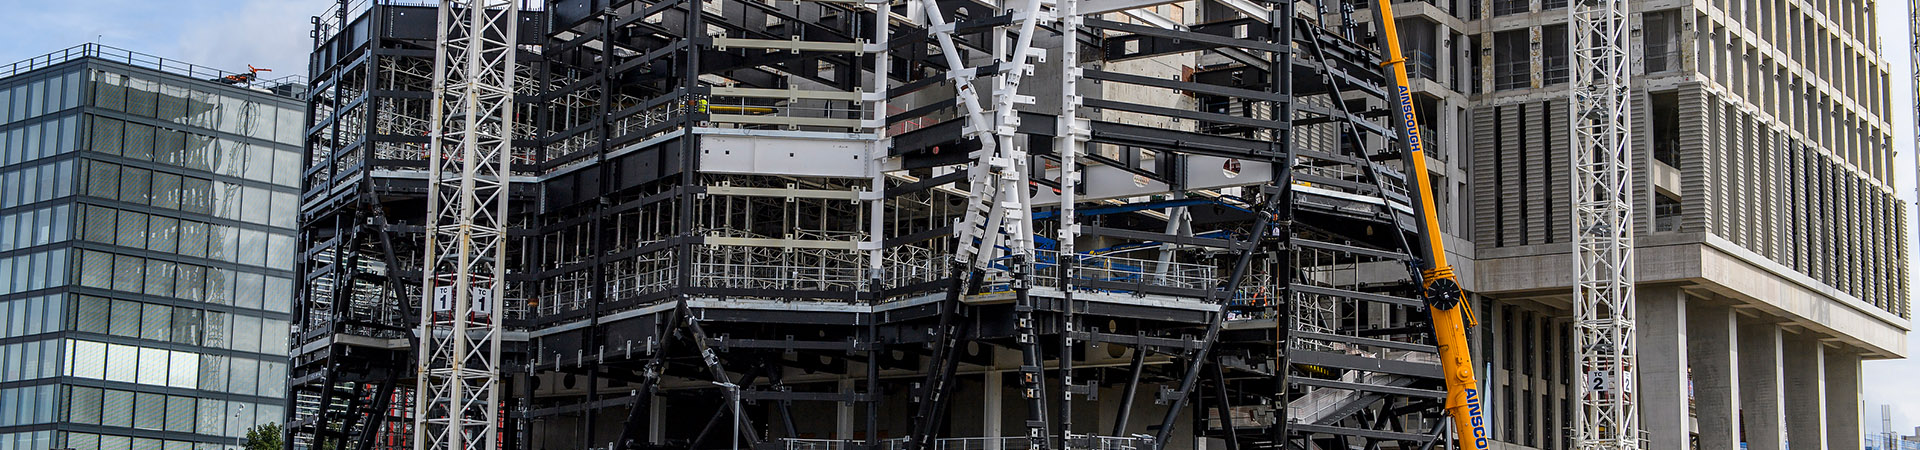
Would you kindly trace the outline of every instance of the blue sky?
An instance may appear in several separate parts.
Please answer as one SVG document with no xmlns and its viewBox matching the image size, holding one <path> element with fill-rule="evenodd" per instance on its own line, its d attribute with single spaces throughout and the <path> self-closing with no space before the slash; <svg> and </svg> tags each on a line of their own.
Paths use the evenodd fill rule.
<svg viewBox="0 0 1920 450">
<path fill-rule="evenodd" d="M 263 79 L 305 74 L 307 54 L 311 47 L 309 17 L 323 12 L 334 2 L 325 0 L 70 0 L 62 1 L 0 0 L 7 15 L 0 29 L 0 64 L 8 64 L 87 42 L 92 42 L 234 72 L 245 70 L 249 64 L 274 71 L 262 74 Z"/>
<path fill-rule="evenodd" d="M 0 31 L 0 64 L 7 64 L 89 41 L 231 71 L 243 70 L 248 64 L 274 70 L 267 78 L 304 73 L 307 53 L 311 46 L 309 17 L 323 12 L 334 2 L 325 0 L 71 0 L 55 2 L 0 0 L 0 9 L 10 13 Z M 1896 137 L 1898 190 L 1908 204 L 1908 227 L 1920 222 L 1920 207 L 1916 207 L 1914 144 L 1914 95 L 1907 18 L 1907 0 L 1879 0 L 1880 44 L 1892 74 L 1892 127 L 1907 133 Z M 1896 429 L 1910 433 L 1920 422 L 1920 383 L 1911 383 L 1912 374 L 1920 374 L 1920 359 L 1865 362 L 1865 423 L 1868 431 L 1878 431 L 1880 404 L 1892 404 Z M 1910 255 L 1920 256 L 1920 240 L 1908 229 Z M 1909 335 L 1908 352 L 1920 354 L 1920 332 Z M 1920 279 L 1910 284 L 1920 290 Z"/>
</svg>

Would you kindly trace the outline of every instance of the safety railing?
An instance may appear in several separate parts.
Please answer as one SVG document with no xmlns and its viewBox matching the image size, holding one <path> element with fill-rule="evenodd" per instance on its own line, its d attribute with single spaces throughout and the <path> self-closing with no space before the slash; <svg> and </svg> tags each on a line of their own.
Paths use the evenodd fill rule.
<svg viewBox="0 0 1920 450">
<path fill-rule="evenodd" d="M 1681 69 L 1681 51 L 1677 45 L 1658 43 L 1646 44 L 1644 60 L 1645 73 L 1655 73 Z"/>
<path fill-rule="evenodd" d="M 825 95 L 787 99 L 772 99 L 765 97 L 737 96 L 714 96 L 703 100 L 710 121 L 716 124 L 727 124 L 734 127 L 764 129 L 787 129 L 805 127 L 843 128 L 850 132 L 862 131 L 863 120 L 873 116 L 868 109 L 869 102 L 859 100 L 858 92 L 844 93 L 849 99 L 827 99 Z M 794 95 L 811 94 L 844 94 L 831 91 L 820 92 L 796 91 Z"/>
<path fill-rule="evenodd" d="M 784 290 L 856 290 L 865 288 L 864 270 L 859 267 L 825 267 L 807 263 L 695 262 L 694 286 L 701 287 Z"/>
<path fill-rule="evenodd" d="M 786 450 L 841 450 L 864 449 L 866 445 L 864 440 L 823 439 L 782 438 Z M 900 450 L 905 448 L 905 438 L 895 438 L 879 441 L 873 450 Z"/>
<path fill-rule="evenodd" d="M 1569 81 L 1571 72 L 1570 66 L 1571 58 L 1568 53 L 1559 53 L 1555 54 L 1550 54 L 1542 58 L 1543 74 L 1543 84 L 1549 85 L 1563 83 Z"/>
<path fill-rule="evenodd" d="M 1413 50 L 1409 52 L 1410 62 L 1407 66 L 1409 73 L 1409 77 L 1417 79 L 1422 78 L 1434 81 L 1440 81 L 1439 73 L 1437 65 L 1437 58 L 1433 53 L 1423 50 Z"/>
<path fill-rule="evenodd" d="M 82 58 L 92 58 L 170 73 L 198 79 L 211 80 L 244 75 L 237 72 L 231 72 L 95 43 L 85 43 L 16 62 L 0 67 L 0 79 Z M 288 84 L 307 84 L 303 75 L 291 75 L 270 80 L 259 80 L 251 82 L 264 88 Z"/>
<path fill-rule="evenodd" d="M 635 132 L 639 132 L 673 120 L 686 114 L 688 107 L 687 103 L 695 100 L 676 101 L 663 104 L 619 118 L 610 125 L 609 138 L 621 138 Z M 632 139 L 645 139 L 653 136 L 649 134 L 644 136 L 637 136 Z"/>
<path fill-rule="evenodd" d="M 934 450 L 1025 450 L 1031 448 L 1027 437 L 1011 436 L 1007 437 L 973 437 L 937 439 L 933 441 Z"/>
<path fill-rule="evenodd" d="M 884 278 L 888 288 L 897 288 L 942 279 L 948 276 L 947 266 L 952 259 L 945 255 L 937 255 L 930 249 L 918 247 L 901 247 L 900 249 L 890 250 L 885 257 L 886 274 Z"/>
<path fill-rule="evenodd" d="M 1072 264 L 1076 271 L 1075 280 L 1187 289 L 1214 289 L 1220 282 L 1217 268 L 1209 265 L 1126 257 L 1115 254 L 1081 254 L 1072 255 Z M 1038 250 L 1035 254 L 1033 286 L 1060 288 L 1060 253 L 1053 250 Z M 1126 289 L 1076 286 L 1077 291 L 1132 292 Z M 1003 257 L 993 263 L 998 266 L 1004 266 L 1008 260 Z"/>
<path fill-rule="evenodd" d="M 1523 58 L 1514 58 L 1514 60 L 1495 63 L 1495 90 L 1501 90 L 1525 88 L 1531 86 L 1530 74 L 1531 62 Z"/>
<path fill-rule="evenodd" d="M 1154 448 L 1153 439 L 1147 435 L 1124 436 L 1076 435 L 1070 435 L 1064 448 L 1075 450 L 1137 450 Z"/>
<path fill-rule="evenodd" d="M 833 439 L 809 439 L 787 438 L 783 439 L 786 450 L 845 450 L 854 445 L 858 445 L 858 441 L 841 440 Z"/>
<path fill-rule="evenodd" d="M 1021 436 L 1005 436 L 1001 437 L 961 437 L 933 439 L 929 444 L 932 450 L 1026 450 L 1031 448 L 1028 438 Z M 1152 448 L 1152 438 L 1145 436 L 1130 436 L 1126 437 L 1085 435 L 1071 435 L 1061 447 L 1065 450 L 1140 450 Z M 781 438 L 786 450 L 848 450 L 868 448 L 863 440 Z M 873 449 L 878 450 L 899 450 L 905 448 L 905 437 L 879 441 Z"/>
</svg>

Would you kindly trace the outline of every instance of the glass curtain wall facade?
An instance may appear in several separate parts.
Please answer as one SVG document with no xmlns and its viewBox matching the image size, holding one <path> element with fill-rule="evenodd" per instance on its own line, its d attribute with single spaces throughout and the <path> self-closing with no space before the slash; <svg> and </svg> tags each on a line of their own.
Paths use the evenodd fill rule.
<svg viewBox="0 0 1920 450">
<path fill-rule="evenodd" d="M 204 450 L 235 446 L 250 426 L 284 422 L 289 297 L 292 287 L 302 109 L 297 99 L 268 92 L 98 58 L 119 50 L 88 46 L 81 57 L 0 78 L 0 450 Z"/>
</svg>

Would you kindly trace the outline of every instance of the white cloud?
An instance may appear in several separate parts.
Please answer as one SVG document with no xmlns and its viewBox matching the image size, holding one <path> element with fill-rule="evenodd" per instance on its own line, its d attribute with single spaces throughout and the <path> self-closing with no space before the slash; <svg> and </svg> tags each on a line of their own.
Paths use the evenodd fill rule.
<svg viewBox="0 0 1920 450">
<path fill-rule="evenodd" d="M 326 4 L 310 1 L 272 0 L 236 2 L 229 8 L 196 22 L 206 26 L 187 27 L 180 33 L 172 56 L 182 60 L 232 71 L 244 70 L 248 65 L 273 70 L 261 78 L 276 78 L 292 75 L 306 75 L 308 55 L 312 48 L 310 17 L 321 12 Z"/>
<path fill-rule="evenodd" d="M 14 5 L 17 0 L 0 0 L 0 9 L 10 13 L 5 27 L 0 27 L 0 40 L 9 44 L 0 48 L 0 64 L 11 63 L 84 43 L 93 42 L 168 59 L 234 72 L 245 70 L 248 64 L 274 70 L 262 76 L 304 75 L 311 46 L 309 17 L 324 11 L 334 2 L 327 0 L 178 0 L 158 1 L 136 0 L 73 0 Z"/>
</svg>

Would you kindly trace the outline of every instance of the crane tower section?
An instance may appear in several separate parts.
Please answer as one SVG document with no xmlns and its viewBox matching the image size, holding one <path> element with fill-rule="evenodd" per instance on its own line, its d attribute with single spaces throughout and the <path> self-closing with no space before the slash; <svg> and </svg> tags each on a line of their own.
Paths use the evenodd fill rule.
<svg viewBox="0 0 1920 450">
<path fill-rule="evenodd" d="M 428 178 L 428 228 L 426 232 L 424 284 L 419 333 L 414 447 L 421 450 L 493 450 L 499 448 L 501 335 L 504 329 L 498 305 L 503 297 L 508 176 L 512 153 L 515 54 L 519 5 L 513 0 L 443 1 L 438 6 Z"/>
<path fill-rule="evenodd" d="M 1569 8 L 1573 62 L 1570 96 L 1571 160 L 1574 164 L 1573 182 L 1575 282 L 1574 303 L 1577 362 L 1586 379 L 1579 392 L 1580 411 L 1576 415 L 1577 447 L 1583 449 L 1639 449 L 1641 443 L 1633 376 L 1635 369 L 1634 335 L 1632 164 L 1630 129 L 1629 74 L 1626 41 L 1628 5 L 1627 0 L 1581 0 Z"/>
</svg>

